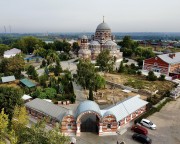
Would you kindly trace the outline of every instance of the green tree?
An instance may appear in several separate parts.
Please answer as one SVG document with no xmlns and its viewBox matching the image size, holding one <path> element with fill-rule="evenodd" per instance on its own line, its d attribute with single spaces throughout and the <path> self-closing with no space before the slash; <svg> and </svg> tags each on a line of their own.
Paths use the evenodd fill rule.
<svg viewBox="0 0 180 144">
<path fill-rule="evenodd" d="M 43 58 L 42 63 L 40 67 L 42 68 L 46 66 L 46 59 L 45 61 Z"/>
<path fill-rule="evenodd" d="M 69 137 L 65 136 L 59 132 L 60 126 L 57 124 L 55 128 L 51 130 L 47 131 L 45 127 L 45 122 L 41 121 L 39 121 L 30 128 L 25 128 L 27 129 L 23 131 L 25 132 L 21 135 L 19 142 L 19 144 L 23 143 L 40 144 L 64 144 L 69 142 Z"/>
<path fill-rule="evenodd" d="M 19 106 L 23 105 L 22 104 L 22 100 L 21 98 L 23 95 L 23 91 L 19 88 L 12 87 L 8 86 L 0 86 L 0 110 L 4 108 L 5 113 L 9 115 L 9 119 L 11 120 L 13 115 L 13 111 L 16 105 Z"/>
<path fill-rule="evenodd" d="M 46 57 L 47 53 L 47 52 L 44 48 L 40 47 L 39 48 L 34 50 L 33 53 L 34 55 L 43 57 L 44 59 Z"/>
<path fill-rule="evenodd" d="M 38 44 L 38 47 L 42 47 L 43 46 L 43 42 L 39 39 L 35 37 L 29 36 L 25 37 L 24 37 L 17 41 L 18 42 L 13 43 L 13 45 L 11 46 L 16 47 L 20 49 L 25 53 L 33 53 L 34 49 L 38 48 L 37 47 Z"/>
<path fill-rule="evenodd" d="M 89 100 L 94 101 L 93 95 L 93 91 L 91 86 L 89 89 L 89 99 L 88 97 Z"/>
<path fill-rule="evenodd" d="M 48 75 L 46 74 L 39 76 L 39 82 L 41 86 L 46 87 L 47 86 L 46 82 L 48 79 Z"/>
<path fill-rule="evenodd" d="M 115 62 L 114 61 L 113 57 L 111 56 L 110 55 L 110 51 L 106 49 L 107 50 L 104 50 L 98 55 L 96 60 L 96 64 L 99 66 L 100 70 L 105 71 L 113 71 L 113 67 Z"/>
<path fill-rule="evenodd" d="M 125 68 L 123 64 L 123 61 L 121 61 L 118 71 L 119 73 L 123 73 L 125 70 Z"/>
<path fill-rule="evenodd" d="M 13 74 L 18 78 L 20 77 L 22 69 L 23 71 L 25 64 L 25 63 L 22 57 L 18 55 L 15 56 L 11 58 L 6 58 L 2 59 L 1 64 L 0 62 L 0 67 L 1 73 L 4 73 L 5 75 L 9 75 L 9 73 Z"/>
<path fill-rule="evenodd" d="M 8 114 L 7 116 L 4 112 L 4 109 L 2 109 L 0 115 L 0 144 L 5 144 L 6 143 L 6 139 L 8 138 L 6 138 L 8 129 L 7 130 L 8 126 Z"/>
<path fill-rule="evenodd" d="M 8 45 L 2 44 L 0 44 L 0 56 L 3 56 L 4 52 L 10 49 Z"/>
<path fill-rule="evenodd" d="M 72 46 L 72 50 L 77 54 L 78 54 L 78 52 L 80 49 L 80 47 L 77 42 L 74 42 Z"/>
<path fill-rule="evenodd" d="M 27 70 L 26 74 L 29 74 L 27 75 L 32 77 L 32 79 L 37 80 L 38 78 L 38 76 L 37 71 L 36 71 L 34 66 L 30 65 Z"/>
<path fill-rule="evenodd" d="M 163 81 L 165 80 L 165 75 L 163 75 L 161 74 L 159 78 L 158 79 L 158 80 Z"/>
<path fill-rule="evenodd" d="M 46 93 L 47 98 L 52 99 L 57 95 L 56 89 L 52 88 L 45 88 L 44 91 L 45 95 Z"/>
</svg>

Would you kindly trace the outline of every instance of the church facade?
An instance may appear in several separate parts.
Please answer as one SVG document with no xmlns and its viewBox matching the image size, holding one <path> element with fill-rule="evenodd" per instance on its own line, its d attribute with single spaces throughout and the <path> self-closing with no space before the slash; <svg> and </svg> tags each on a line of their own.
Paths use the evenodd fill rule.
<svg viewBox="0 0 180 144">
<path fill-rule="evenodd" d="M 89 44 L 87 36 L 83 35 L 81 39 L 81 44 L 79 52 L 78 50 L 78 55 L 79 57 L 84 59 L 89 58 L 93 60 L 97 59 L 96 58 L 100 53 L 102 51 L 106 49 L 107 49 L 111 52 L 110 53 L 111 56 L 116 58 L 116 60 L 122 60 L 122 52 L 120 52 L 120 50 L 115 42 L 114 36 L 112 35 L 111 30 L 107 23 L 104 22 L 104 19 L 103 22 L 97 26 L 95 34 L 91 36 L 91 40 Z"/>
</svg>

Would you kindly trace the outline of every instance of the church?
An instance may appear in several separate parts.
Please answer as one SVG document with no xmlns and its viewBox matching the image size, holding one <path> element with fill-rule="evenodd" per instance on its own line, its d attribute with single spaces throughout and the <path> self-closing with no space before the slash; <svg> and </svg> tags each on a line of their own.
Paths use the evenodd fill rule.
<svg viewBox="0 0 180 144">
<path fill-rule="evenodd" d="M 115 42 L 115 36 L 112 35 L 111 30 L 107 23 L 104 22 L 104 18 L 103 17 L 103 22 L 98 25 L 96 29 L 95 35 L 93 35 L 92 34 L 90 44 L 88 41 L 88 37 L 84 35 L 81 37 L 81 41 L 80 50 L 78 52 L 78 56 L 81 58 L 86 59 L 90 58 L 89 59 L 95 60 L 96 58 L 100 53 L 102 51 L 106 49 L 107 49 L 111 52 L 110 53 L 111 56 L 116 58 L 116 61 L 121 61 L 122 59 L 122 53 Z"/>
</svg>

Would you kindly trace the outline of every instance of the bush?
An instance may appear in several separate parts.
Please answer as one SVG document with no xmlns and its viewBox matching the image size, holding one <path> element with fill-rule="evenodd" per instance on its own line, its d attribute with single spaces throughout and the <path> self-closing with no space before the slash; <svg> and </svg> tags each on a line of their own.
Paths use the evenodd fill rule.
<svg viewBox="0 0 180 144">
<path fill-rule="evenodd" d="M 141 71 L 137 71 L 137 74 L 140 75 L 143 73 Z"/>
<path fill-rule="evenodd" d="M 146 76 L 147 80 L 152 81 L 156 81 L 157 80 L 157 76 L 155 75 L 153 71 L 149 71 L 147 78 Z"/>
<path fill-rule="evenodd" d="M 163 81 L 165 80 L 165 75 L 160 75 L 160 78 L 159 76 L 158 80 Z"/>
</svg>

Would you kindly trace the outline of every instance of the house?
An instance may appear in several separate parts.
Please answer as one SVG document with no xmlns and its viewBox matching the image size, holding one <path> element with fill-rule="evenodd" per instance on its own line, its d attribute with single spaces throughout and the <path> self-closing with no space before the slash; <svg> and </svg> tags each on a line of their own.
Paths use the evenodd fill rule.
<svg viewBox="0 0 180 144">
<path fill-rule="evenodd" d="M 130 97 L 120 102 L 105 109 L 100 109 L 98 104 L 96 102 L 88 100 L 84 101 L 79 104 L 77 108 L 72 109 L 68 109 L 61 106 L 58 106 L 54 104 L 38 98 L 26 103 L 25 105 L 29 114 L 36 119 L 46 119 L 47 124 L 52 125 L 54 125 L 58 121 L 61 125 L 61 132 L 66 135 L 72 136 L 73 135 L 80 136 L 81 132 L 94 132 L 98 134 L 99 136 L 110 135 L 116 135 L 118 130 L 119 130 L 124 126 L 146 111 L 146 105 L 149 103 L 141 99 L 139 95 L 132 97 Z"/>
<path fill-rule="evenodd" d="M 17 49 L 18 48 L 15 48 L 5 51 L 3 56 L 5 57 L 3 58 L 9 58 L 21 53 L 21 50 Z"/>
<path fill-rule="evenodd" d="M 180 75 L 180 52 L 176 52 L 178 53 L 173 53 L 158 55 L 157 56 L 152 58 L 146 59 L 143 61 L 143 70 L 152 71 L 168 76 L 176 76 Z"/>
<path fill-rule="evenodd" d="M 14 76 L 8 76 L 0 78 L 2 79 L 2 83 L 7 83 L 12 82 L 16 80 Z"/>
</svg>

